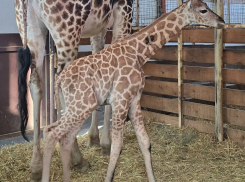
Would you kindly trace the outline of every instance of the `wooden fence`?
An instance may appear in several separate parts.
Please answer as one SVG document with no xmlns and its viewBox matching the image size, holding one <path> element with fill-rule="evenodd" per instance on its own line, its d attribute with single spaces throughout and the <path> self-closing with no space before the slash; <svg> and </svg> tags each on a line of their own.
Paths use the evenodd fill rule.
<svg viewBox="0 0 245 182">
<path fill-rule="evenodd" d="M 192 127 L 201 132 L 210 133 L 215 133 L 215 89 L 214 85 L 215 79 L 214 58 L 215 53 L 213 45 L 193 45 L 199 43 L 214 43 L 214 29 L 192 29 L 183 31 L 183 42 L 193 43 L 190 45 L 183 46 L 182 53 L 183 68 L 182 69 L 182 76 L 183 82 L 181 91 L 182 93 L 182 99 L 183 125 Z M 144 66 L 144 70 L 146 77 L 146 82 L 141 101 L 144 117 L 175 126 L 179 126 L 178 109 L 178 46 L 165 46 L 155 54 L 149 62 Z M 224 67 L 222 76 L 224 85 L 223 94 L 223 104 L 224 136 L 245 145 L 245 93 L 244 89 L 245 81 L 245 70 L 243 69 L 245 65 L 245 47 L 238 47 L 233 45 L 225 48 L 223 52 L 223 59 Z M 225 29 L 223 34 L 224 42 L 233 44 L 238 43 L 245 43 L 245 33 L 244 29 Z M 111 32 L 107 32 L 106 43 L 109 44 L 111 40 Z M 89 44 L 89 39 L 81 39 L 81 45 L 85 45 Z M 78 56 L 83 56 L 91 54 L 91 52 L 80 52 Z M 177 37 L 174 37 L 170 42 L 177 42 Z"/>
<path fill-rule="evenodd" d="M 183 125 L 192 127 L 202 132 L 211 133 L 215 132 L 215 81 L 215 75 L 214 58 L 215 52 L 213 46 L 204 46 L 192 45 L 190 46 L 184 46 L 182 50 L 182 56 L 183 66 L 181 73 L 183 82 L 181 91 L 182 93 L 182 103 Z M 142 106 L 144 109 L 144 116 L 148 118 L 153 118 L 159 121 L 175 126 L 179 126 L 178 116 L 179 112 L 178 107 L 178 95 L 179 89 L 177 80 L 178 78 L 178 67 L 177 63 L 178 57 L 178 49 L 176 45 L 173 47 L 165 47 L 161 50 L 152 58 L 158 61 L 151 61 L 144 66 L 145 75 L 147 75 L 145 88 L 141 101 Z M 224 66 L 222 76 L 224 88 L 223 89 L 223 104 L 222 113 L 224 124 L 224 136 L 227 137 L 244 145 L 245 130 L 245 93 L 244 89 L 245 81 L 245 70 L 241 69 L 245 64 L 245 47 L 240 48 L 234 47 L 226 47 L 223 51 L 223 59 Z M 194 44 L 201 43 L 214 43 L 214 29 L 197 29 L 193 30 L 183 30 L 183 42 L 189 42 Z M 225 29 L 223 36 L 224 43 L 245 43 L 245 33 L 244 29 Z"/>
</svg>

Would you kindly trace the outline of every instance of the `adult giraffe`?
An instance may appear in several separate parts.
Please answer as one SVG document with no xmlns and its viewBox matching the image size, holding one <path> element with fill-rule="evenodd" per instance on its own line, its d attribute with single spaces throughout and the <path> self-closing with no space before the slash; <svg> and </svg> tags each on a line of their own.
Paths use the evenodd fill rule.
<svg viewBox="0 0 245 182">
<path fill-rule="evenodd" d="M 57 73 L 61 72 L 72 60 L 76 59 L 78 51 L 77 49 L 80 41 L 80 37 L 91 37 L 92 52 L 95 53 L 104 48 L 104 39 L 108 28 L 113 28 L 113 42 L 131 33 L 132 15 L 132 10 L 133 0 L 15 0 L 15 8 L 17 24 L 23 44 L 23 49 L 20 50 L 19 57 L 20 66 L 18 83 L 19 85 L 19 108 L 21 119 L 21 132 L 26 140 L 25 131 L 28 120 L 28 114 L 26 97 L 27 89 L 26 79 L 29 68 L 31 68 L 31 72 L 29 86 L 33 102 L 34 112 L 34 138 L 33 153 L 30 165 L 32 175 L 32 179 L 37 180 L 41 178 L 42 164 L 42 159 L 40 151 L 40 105 L 42 98 L 42 74 L 43 60 L 45 53 L 45 42 L 48 29 L 52 36 L 56 45 L 57 50 L 58 64 Z M 102 153 L 109 154 L 110 148 L 109 124 L 110 106 L 106 106 L 104 125 L 104 129 L 100 143 L 102 147 Z M 94 112 L 89 134 L 89 145 L 94 145 L 99 144 L 99 135 L 96 117 L 93 117 L 98 113 Z M 78 146 L 75 140 L 73 154 L 74 164 L 81 167 L 88 167 L 88 163 L 83 158 L 78 149 Z"/>
</svg>

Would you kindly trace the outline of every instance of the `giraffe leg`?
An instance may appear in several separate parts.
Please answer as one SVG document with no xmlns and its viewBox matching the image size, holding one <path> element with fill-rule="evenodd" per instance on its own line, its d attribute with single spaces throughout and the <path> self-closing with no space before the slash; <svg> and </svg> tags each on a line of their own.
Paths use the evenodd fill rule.
<svg viewBox="0 0 245 182">
<path fill-rule="evenodd" d="M 34 132 L 33 155 L 30 163 L 31 175 L 32 180 L 40 180 L 42 173 L 42 159 L 40 151 L 40 105 L 42 98 L 42 73 L 43 61 L 45 53 L 45 44 L 46 40 L 47 30 L 45 26 L 38 18 L 35 14 L 33 8 L 31 7 L 27 10 L 29 10 L 27 19 L 28 23 L 27 38 L 28 36 L 28 45 L 30 49 L 32 57 L 31 73 L 30 78 L 29 86 L 31 95 L 33 102 L 33 112 Z"/>
<path fill-rule="evenodd" d="M 91 166 L 89 162 L 83 158 L 83 156 L 79 149 L 78 142 L 77 143 L 77 139 L 76 137 L 74 143 L 71 154 L 71 159 L 72 163 L 74 166 L 79 172 L 83 172 L 89 169 L 90 167 L 91 169 Z"/>
<path fill-rule="evenodd" d="M 99 137 L 98 122 L 97 115 L 97 113 L 98 115 L 97 110 L 94 110 L 92 113 L 92 119 L 91 126 L 90 126 L 88 134 L 89 138 L 88 145 L 90 147 L 97 146 L 101 145 L 98 143 L 100 142 Z"/>
<path fill-rule="evenodd" d="M 113 110 L 112 131 L 112 142 L 110 155 L 110 159 L 109 163 L 106 177 L 105 181 L 107 182 L 111 182 L 113 180 L 114 174 L 115 169 L 118 158 L 120 154 L 123 143 L 123 136 L 124 122 L 126 118 L 127 112 L 127 111 L 122 112 L 124 113 L 119 113 L 119 111 Z"/>
<path fill-rule="evenodd" d="M 101 154 L 104 155 L 110 155 L 111 146 L 110 131 L 110 115 L 111 107 L 110 105 L 106 105 L 105 107 L 104 120 L 104 124 L 102 132 L 101 141 L 100 140 L 101 150 Z"/>
<path fill-rule="evenodd" d="M 62 160 L 63 172 L 63 181 L 65 182 L 69 182 L 70 180 L 70 165 L 72 145 L 74 141 L 74 139 L 73 139 L 68 135 L 70 134 L 66 134 L 65 136 L 61 138 L 59 142 L 60 146 L 60 151 Z"/>
<path fill-rule="evenodd" d="M 70 159 L 71 147 L 78 132 L 82 126 L 85 120 L 97 106 L 97 100 L 92 88 L 86 90 L 87 94 L 86 96 L 86 100 L 89 100 L 89 104 L 84 104 L 84 95 L 82 94 L 83 90 L 74 86 L 74 89 L 77 90 L 76 94 L 71 98 L 68 92 L 64 98 L 66 99 L 67 96 L 66 104 L 70 101 L 77 103 L 74 105 L 70 105 L 66 110 L 65 115 L 61 117 L 59 121 L 53 123 L 44 129 L 44 142 L 43 140 L 44 145 L 43 147 L 44 151 L 43 156 L 44 156 L 43 163 L 43 167 L 42 182 L 49 182 L 50 168 L 51 159 L 54 149 L 55 145 L 57 141 L 61 141 L 61 151 L 63 166 L 64 177 L 64 181 L 70 181 Z M 81 98 L 81 100 L 76 100 L 76 98 Z M 82 84 L 88 84 L 87 82 Z M 64 138 L 61 140 L 59 139 Z"/>
<path fill-rule="evenodd" d="M 99 136 L 98 123 L 97 114 L 98 116 L 97 110 L 94 110 L 92 114 L 92 120 L 88 135 L 89 135 L 88 147 L 89 146 L 99 146 L 100 144 Z M 105 39 L 105 35 L 107 31 L 106 29 L 97 35 L 90 38 L 92 50 L 93 55 L 94 54 L 98 52 L 104 48 Z"/>
<path fill-rule="evenodd" d="M 56 143 L 58 142 L 58 138 L 55 137 L 54 132 L 53 132 L 56 126 L 58 126 L 58 121 L 54 123 L 44 128 L 43 133 L 43 165 L 42 178 L 42 182 L 49 182 L 50 171 L 50 167 L 52 155 L 54 151 Z M 62 121 L 62 118 L 64 121 L 64 115 L 59 121 Z"/>
<path fill-rule="evenodd" d="M 72 148 L 71 155 L 71 161 L 75 168 L 79 170 L 77 171 L 83 172 L 85 171 L 91 167 L 88 161 L 84 159 L 82 153 L 80 152 L 77 140 L 77 139 L 75 136 L 74 144 Z M 66 109 L 64 97 L 60 88 L 59 90 L 58 88 L 59 100 L 62 106 L 62 108 L 64 111 L 64 113 Z"/>
<path fill-rule="evenodd" d="M 140 103 L 140 95 L 142 94 L 138 94 L 133 100 L 130 107 L 129 112 L 129 116 L 132 124 L 135 130 L 138 141 L 142 152 L 144 157 L 146 169 L 147 170 L 148 180 L 151 182 L 155 182 L 155 179 L 152 167 L 151 156 L 151 145 L 146 131 L 144 125 L 142 114 Z"/>
<path fill-rule="evenodd" d="M 61 156 L 62 160 L 63 172 L 63 181 L 65 182 L 69 182 L 70 180 L 70 171 L 71 153 L 74 141 L 75 139 L 76 141 L 76 136 L 78 132 L 80 129 L 80 127 L 77 127 L 77 128 L 69 130 L 67 134 L 66 134 L 59 140 Z"/>
</svg>

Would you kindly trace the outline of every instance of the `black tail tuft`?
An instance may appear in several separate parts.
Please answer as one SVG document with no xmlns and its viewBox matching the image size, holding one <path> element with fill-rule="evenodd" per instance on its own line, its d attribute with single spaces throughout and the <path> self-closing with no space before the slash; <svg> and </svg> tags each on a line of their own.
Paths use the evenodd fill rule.
<svg viewBox="0 0 245 182">
<path fill-rule="evenodd" d="M 18 102 L 18 106 L 21 119 L 21 131 L 22 135 L 25 140 L 29 141 L 26 135 L 26 132 L 25 132 L 28 121 L 28 110 L 27 97 L 26 99 L 27 93 L 27 83 L 26 78 L 27 80 L 27 74 L 31 64 L 31 56 L 29 48 L 28 49 L 28 45 L 25 49 L 23 48 L 20 49 L 18 55 L 19 68 L 18 83 L 18 89 L 19 95 Z"/>
</svg>

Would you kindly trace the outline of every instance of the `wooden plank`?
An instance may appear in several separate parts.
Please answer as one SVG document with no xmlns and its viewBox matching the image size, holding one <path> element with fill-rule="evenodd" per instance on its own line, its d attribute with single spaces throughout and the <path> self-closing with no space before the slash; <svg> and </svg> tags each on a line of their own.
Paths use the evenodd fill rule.
<svg viewBox="0 0 245 182">
<path fill-rule="evenodd" d="M 215 133 L 216 137 L 219 141 L 223 141 L 224 137 L 223 122 L 223 62 L 222 57 L 223 59 L 223 29 L 215 29 Z M 224 7 L 223 0 L 217 0 L 216 3 L 216 7 L 217 13 L 220 17 L 224 18 Z"/>
<path fill-rule="evenodd" d="M 143 116 L 145 119 L 149 119 L 155 122 L 160 122 L 165 124 L 169 124 L 172 126 L 177 127 L 178 125 L 178 118 L 176 117 L 162 114 L 146 111 L 142 111 Z M 190 120 L 188 119 L 184 119 L 184 122 L 185 126 L 191 127 L 195 129 L 200 132 L 212 134 L 216 133 L 215 132 L 214 125 L 208 123 L 197 121 Z M 228 137 L 232 140 L 239 143 L 240 145 L 245 146 L 245 131 L 239 130 L 237 129 L 227 128 L 226 131 Z"/>
<path fill-rule="evenodd" d="M 143 67 L 146 76 L 147 75 L 156 77 L 175 78 L 176 80 L 177 76 L 177 66 L 175 65 L 156 64 L 152 63 L 147 63 L 149 64 L 145 64 Z M 197 81 L 214 81 L 214 70 L 213 68 L 195 67 L 185 67 L 187 66 L 183 67 L 183 79 Z"/>
<path fill-rule="evenodd" d="M 183 69 L 183 79 L 187 80 L 200 81 L 207 81 L 214 82 L 214 70 L 213 68 L 201 67 L 188 66 L 184 66 Z M 175 65 L 156 64 L 154 63 L 148 63 L 143 66 L 143 68 L 146 76 L 147 75 L 157 77 L 173 78 L 177 79 L 177 66 Z M 244 70 L 240 70 L 224 69 L 223 72 L 223 80 L 225 83 L 244 84 L 245 84 L 245 72 Z"/>
<path fill-rule="evenodd" d="M 208 81 L 213 82 L 214 80 L 214 69 L 212 68 L 198 67 L 194 67 L 187 66 L 183 67 L 183 77 L 185 80 L 202 81 Z"/>
<path fill-rule="evenodd" d="M 211 105 L 207 105 L 203 104 L 184 101 L 183 104 L 183 111 L 184 115 L 190 116 L 198 118 L 210 120 L 214 121 L 215 119 L 215 107 Z M 227 123 L 238 126 L 244 127 L 245 125 L 245 111 L 236 109 L 226 108 L 221 108 L 223 109 L 223 113 L 224 121 Z"/>
<path fill-rule="evenodd" d="M 197 103 L 185 101 L 183 103 L 183 111 L 184 115 L 195 117 L 203 119 L 211 120 L 213 121 L 215 120 L 215 116 L 214 111 L 215 113 L 214 106 L 210 105 L 208 105 Z"/>
<path fill-rule="evenodd" d="M 153 93 L 160 94 L 164 95 L 177 96 L 178 89 L 177 84 L 176 82 L 167 82 L 163 81 L 153 80 L 146 79 L 145 83 L 144 92 L 148 92 Z"/>
<path fill-rule="evenodd" d="M 183 93 L 182 92 L 182 85 L 183 81 L 182 70 L 183 66 L 182 55 L 183 41 L 182 30 L 180 34 L 178 37 L 178 109 L 179 123 L 179 127 L 181 128 L 183 124 L 183 120 L 182 97 Z M 178 6 L 181 6 L 182 2 L 182 0 L 178 0 Z"/>
<path fill-rule="evenodd" d="M 110 44 L 112 39 L 112 35 L 113 37 L 112 32 L 113 31 L 109 31 L 106 33 L 106 37 L 105 44 Z M 90 45 L 90 38 L 81 38 L 79 44 L 80 45 Z"/>
<path fill-rule="evenodd" d="M 245 91 L 232 89 L 224 89 L 223 95 L 224 103 L 228 105 L 232 105 L 245 106 Z"/>
<path fill-rule="evenodd" d="M 148 63 L 143 66 L 143 69 L 145 73 L 145 75 L 148 75 L 158 77 L 175 78 L 177 78 L 177 66 L 175 65 L 171 65 L 155 64 Z"/>
<path fill-rule="evenodd" d="M 196 47 L 198 48 L 188 47 L 183 47 L 182 52 L 182 60 L 187 62 L 204 63 L 214 63 L 214 49 L 210 48 L 204 48 Z M 245 65 L 245 50 L 239 50 L 225 49 L 223 52 L 223 60 L 224 64 L 238 64 Z M 172 61 L 176 61 L 178 60 L 178 56 L 177 45 L 176 47 L 170 46 L 166 46 L 156 52 L 156 54 L 151 58 L 154 59 Z"/>
<path fill-rule="evenodd" d="M 213 82 L 214 80 L 214 69 L 212 68 L 200 67 L 196 67 L 187 66 L 183 67 L 183 78 L 187 80 L 202 81 L 208 81 Z M 241 84 L 245 84 L 245 71 L 243 70 L 223 69 L 223 82 L 228 83 Z"/>
<path fill-rule="evenodd" d="M 199 121 L 197 121 L 186 119 L 184 117 L 184 125 L 195 129 L 196 130 L 200 132 L 212 134 L 216 133 L 215 132 L 214 125 L 212 125 L 212 124 Z"/>
<path fill-rule="evenodd" d="M 164 46 L 164 47 L 156 52 L 155 55 L 154 55 L 150 58 L 154 59 L 163 60 L 173 61 L 177 61 L 178 59 L 178 50 L 176 45 L 176 47 L 170 46 Z"/>
<path fill-rule="evenodd" d="M 146 95 L 142 95 L 141 100 L 141 106 L 147 108 L 154 109 L 162 111 L 170 112 L 174 113 L 178 113 L 178 104 L 177 99 L 170 99 L 164 98 L 153 96 Z"/>
<path fill-rule="evenodd" d="M 245 65 L 245 50 L 235 50 L 227 49 L 227 50 L 225 49 L 223 53 L 223 60 L 224 64 L 238 64 Z"/>
<path fill-rule="evenodd" d="M 187 98 L 192 98 L 214 102 L 215 100 L 215 91 L 214 87 L 200 85 L 188 84 L 184 84 L 183 87 L 184 97 Z M 223 100 L 224 104 L 229 105 L 245 106 L 245 91 L 238 90 L 232 89 L 224 89 L 223 92 Z M 156 87 L 157 86 L 153 87 L 156 88 Z"/>
<path fill-rule="evenodd" d="M 90 51 L 88 52 L 78 52 L 78 56 L 77 57 L 79 58 L 87 56 L 92 54 L 92 52 Z"/>
<path fill-rule="evenodd" d="M 226 83 L 244 84 L 245 84 L 245 70 L 225 69 L 223 71 L 223 81 Z"/>
<path fill-rule="evenodd" d="M 232 140 L 238 142 L 240 145 L 245 146 L 245 131 L 240 130 L 236 129 L 228 128 L 226 132 L 228 137 Z"/>
<path fill-rule="evenodd" d="M 166 124 L 170 124 L 171 126 L 178 127 L 178 117 L 168 115 L 157 113 L 152 112 L 148 111 L 142 111 L 142 112 L 144 119 L 148 119 L 152 121 L 159 122 Z"/>
<path fill-rule="evenodd" d="M 192 29 L 188 30 L 183 30 L 183 42 L 198 43 L 214 43 L 214 29 Z M 244 29 L 224 29 L 224 34 L 223 32 L 224 43 L 245 43 L 245 33 Z M 106 44 L 110 44 L 112 39 L 112 31 L 108 31 L 106 35 Z M 81 38 L 79 45 L 90 45 L 90 39 L 88 38 Z M 175 36 L 169 41 L 172 42 L 177 42 L 177 36 Z"/>
<path fill-rule="evenodd" d="M 214 43 L 214 29 L 192 29 L 188 30 L 183 30 L 183 42 L 198 43 Z M 245 41 L 245 33 L 244 29 L 224 29 L 223 35 L 224 43 L 244 43 Z M 171 42 L 177 42 L 177 36 L 176 36 L 171 39 Z"/>
<path fill-rule="evenodd" d="M 142 111 L 142 112 L 144 119 L 149 120 L 153 122 L 158 122 L 166 124 L 170 124 L 171 126 L 178 127 L 178 117 L 168 115 L 157 113 L 152 112 L 148 111 Z M 184 126 L 192 127 L 193 128 L 200 132 L 214 134 L 214 125 L 208 123 L 197 121 L 189 120 L 184 118 L 183 120 Z"/>
<path fill-rule="evenodd" d="M 245 127 L 245 111 L 243 110 L 234 109 L 228 108 L 224 108 L 223 111 L 223 118 L 225 122 L 230 124 L 238 126 Z"/>
<path fill-rule="evenodd" d="M 185 98 L 192 98 L 196 99 L 209 101 L 214 102 L 215 100 L 215 91 L 214 87 L 200 85 L 188 84 L 184 84 L 183 87 L 183 94 Z"/>
</svg>

